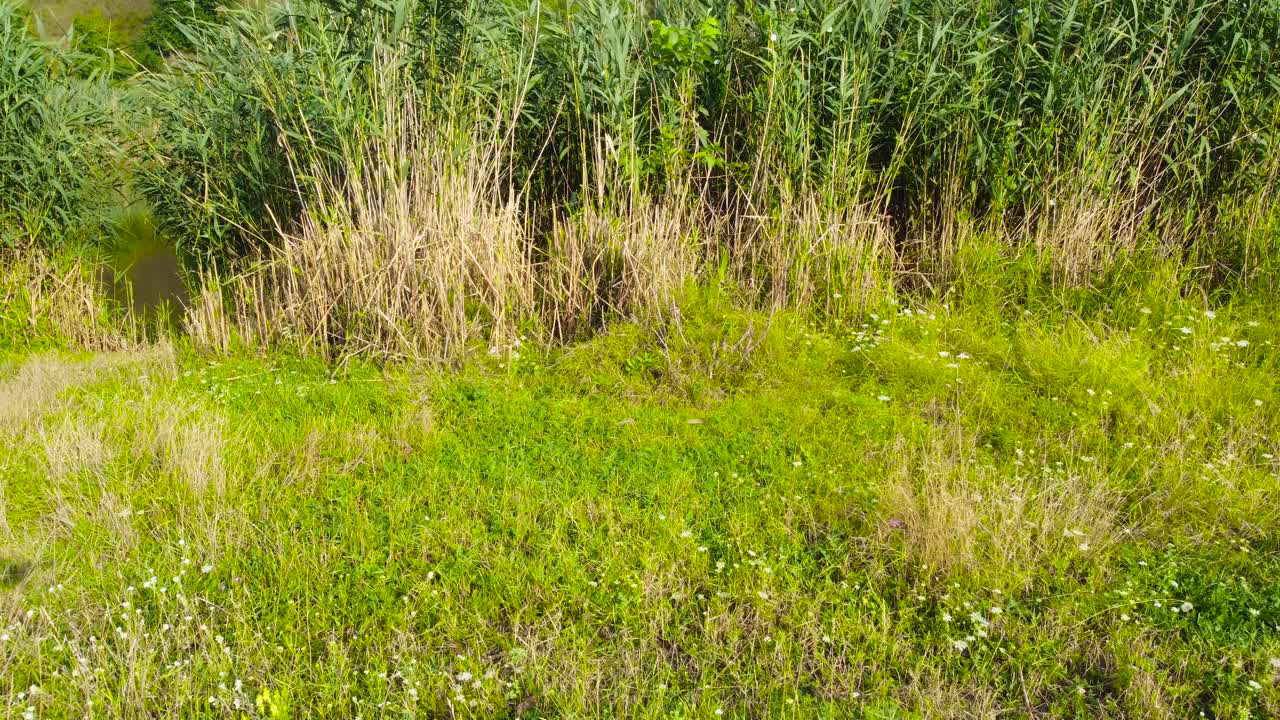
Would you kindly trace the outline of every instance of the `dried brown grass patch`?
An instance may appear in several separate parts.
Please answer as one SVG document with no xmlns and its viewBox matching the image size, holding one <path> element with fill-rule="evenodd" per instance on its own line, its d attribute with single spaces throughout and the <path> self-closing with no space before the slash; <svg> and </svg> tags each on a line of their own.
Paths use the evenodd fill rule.
<svg viewBox="0 0 1280 720">
<path fill-rule="evenodd" d="M 868 301 L 881 296 L 891 288 L 894 268 L 898 265 L 889 218 L 870 205 L 850 203 L 833 208 L 813 196 L 805 196 L 789 202 L 774 213 L 758 216 L 750 215 L 737 219 L 731 241 L 736 276 L 775 308 L 817 308 L 828 314 L 850 315 L 861 311 Z"/>
<path fill-rule="evenodd" d="M 65 390 L 84 383 L 93 375 L 92 364 L 69 361 L 54 352 L 34 355 L 17 368 L 13 376 L 0 382 L 0 430 L 10 430 L 25 426 L 41 416 L 54 404 Z"/>
<path fill-rule="evenodd" d="M 551 234 L 549 256 L 539 275 L 546 304 L 545 320 L 553 337 L 565 340 L 581 336 L 585 331 L 602 323 L 609 316 L 635 317 L 666 309 L 678 301 L 680 291 L 698 276 L 701 261 L 700 228 L 691 213 L 673 201 L 652 201 L 636 197 L 624 207 L 612 211 L 594 203 L 565 218 L 557 219 Z"/>
<path fill-rule="evenodd" d="M 1168 692 L 1169 678 L 1159 669 L 1151 658 L 1155 653 L 1155 647 L 1150 638 L 1144 635 L 1136 637 L 1129 636 L 1112 640 L 1110 651 L 1114 656 L 1110 663 L 1117 666 L 1118 674 L 1124 680 L 1120 683 L 1119 694 L 1124 707 L 1135 717 L 1145 717 L 1154 720 L 1165 720 L 1180 717 Z"/>
<path fill-rule="evenodd" d="M 1112 540 L 1118 500 L 1092 465 L 1061 473 L 1033 470 L 1024 475 L 1009 476 L 979 463 L 972 439 L 956 429 L 947 434 L 934 436 L 916 448 L 900 437 L 889 453 L 898 459 L 889 472 L 882 493 L 887 520 L 879 530 L 887 543 L 897 535 L 910 557 L 944 573 L 984 573 L 1028 581 L 1044 560 L 1055 557 L 1089 557 L 1103 550 Z"/>
<path fill-rule="evenodd" d="M 1136 256 L 1154 209 L 1134 193 L 1099 194 L 1095 192 L 1066 190 L 1057 196 L 1044 200 L 1037 222 L 1026 221 L 1015 231 L 1013 241 L 1033 248 L 1052 270 L 1054 283 L 1070 287 L 1086 286 L 1118 264 L 1123 258 Z M 1161 235 L 1172 242 L 1173 228 L 1165 228 Z"/>
<path fill-rule="evenodd" d="M 0 308 L 20 321 L 28 336 L 34 339 L 50 334 L 80 348 L 102 351 L 118 351 L 134 348 L 142 344 L 143 334 L 133 313 L 125 312 L 114 314 L 108 311 L 109 303 L 95 268 L 88 260 L 78 257 L 53 258 L 46 252 L 33 248 L 24 248 L 0 255 Z"/>
<path fill-rule="evenodd" d="M 421 124 L 414 103 L 388 98 L 388 130 L 355 151 L 362 161 L 339 179 L 320 171 L 320 189 L 296 231 L 284 232 L 277 246 L 266 251 L 247 270 L 223 282 L 207 281 L 189 318 L 188 329 L 195 342 L 224 352 L 237 340 L 254 347 L 284 343 L 331 358 L 362 354 L 391 359 L 452 360 L 483 337 L 498 346 L 515 340 L 519 323 L 532 312 L 534 301 L 530 249 L 514 198 L 499 185 L 496 146 L 478 131 L 470 134 Z"/>
<path fill-rule="evenodd" d="M 176 402 L 167 404 L 154 416 L 149 439 L 154 453 L 162 459 L 166 469 L 198 497 L 210 492 L 217 496 L 222 496 L 226 489 L 227 472 L 224 460 L 224 449 L 227 443 L 227 422 L 222 415 L 207 408 L 195 407 Z"/>
<path fill-rule="evenodd" d="M 60 407 L 59 399 L 69 389 L 98 381 L 115 373 L 130 371 L 170 375 L 176 370 L 176 358 L 173 347 L 162 341 L 142 351 L 97 354 L 84 361 L 72 360 L 58 353 L 50 352 L 33 355 L 17 368 L 13 375 L 0 382 L 0 432 L 22 429 Z"/>
<path fill-rule="evenodd" d="M 104 530 L 111 539 L 110 549 L 120 553 L 127 553 L 137 546 L 138 538 L 132 519 L 133 512 L 127 501 L 121 499 L 121 492 L 111 467 L 121 456 L 123 432 L 110 426 L 104 419 L 73 413 L 62 418 L 59 423 L 41 432 L 43 468 L 48 479 L 49 511 L 43 521 L 50 537 L 55 537 L 72 532 L 83 519 Z"/>
<path fill-rule="evenodd" d="M 992 720 L 1005 714 L 996 691 L 977 684 L 964 684 L 951 681 L 931 670 L 911 678 L 903 693 L 902 702 L 921 718 L 945 720 Z"/>
</svg>

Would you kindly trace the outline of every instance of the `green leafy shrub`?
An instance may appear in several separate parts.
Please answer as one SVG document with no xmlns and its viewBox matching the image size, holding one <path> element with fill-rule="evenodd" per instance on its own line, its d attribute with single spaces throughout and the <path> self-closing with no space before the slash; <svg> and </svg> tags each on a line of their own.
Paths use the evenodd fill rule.
<svg viewBox="0 0 1280 720">
<path fill-rule="evenodd" d="M 184 28 L 192 22 L 212 22 L 217 18 L 218 8 L 224 4 L 213 0 L 153 0 L 153 13 L 146 24 L 136 45 L 138 50 L 153 62 L 157 62 L 160 56 L 176 51 L 181 52 L 190 51 L 196 49 Z"/>
<path fill-rule="evenodd" d="M 84 56 L 85 62 L 81 64 L 91 72 L 98 72 L 115 79 L 122 79 L 144 68 L 142 60 L 146 59 L 145 48 L 139 53 L 140 46 L 126 24 L 106 17 L 101 10 L 96 9 L 88 13 L 76 16 L 73 21 L 73 36 L 76 49 Z"/>
<path fill-rule="evenodd" d="M 63 52 L 38 40 L 29 33 L 26 14 L 10 0 L 0 0 L 0 192 L 5 200 L 0 205 L 0 245 L 7 246 L 30 241 L 53 246 L 92 236 L 103 224 L 103 206 L 110 194 L 105 186 L 109 118 L 104 108 L 102 80 L 93 76 L 83 78 L 85 56 Z"/>
<path fill-rule="evenodd" d="M 88 13 L 76 16 L 73 21 L 73 29 L 76 40 L 81 50 L 88 53 L 106 53 L 120 47 L 120 34 L 109 19 L 105 17 L 100 9 L 96 9 Z"/>
<path fill-rule="evenodd" d="M 359 105 L 360 74 L 369 70 L 358 56 L 343 53 L 330 44 L 339 34 L 305 18 L 294 18 L 287 27 L 276 27 L 274 18 L 241 11 L 220 31 L 207 24 L 193 26 L 206 35 L 203 52 L 193 59 L 175 59 L 172 72 L 149 78 L 151 95 L 160 124 L 150 146 L 158 161 L 144 166 L 137 181 L 161 228 L 175 239 L 185 258 L 200 265 L 214 264 L 263 248 L 280 224 L 288 225 L 297 215 L 315 179 L 309 177 L 316 164 L 338 156 L 343 143 L 368 117 Z"/>
</svg>

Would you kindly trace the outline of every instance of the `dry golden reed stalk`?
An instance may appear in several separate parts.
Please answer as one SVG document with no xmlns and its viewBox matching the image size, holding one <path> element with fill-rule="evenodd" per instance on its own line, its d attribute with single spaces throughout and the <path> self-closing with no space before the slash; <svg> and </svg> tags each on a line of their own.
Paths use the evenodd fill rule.
<svg viewBox="0 0 1280 720">
<path fill-rule="evenodd" d="M 886 538 L 900 537 L 909 555 L 932 568 L 946 573 L 995 569 L 1028 583 L 1046 557 L 1094 554 L 1112 541 L 1118 501 L 1093 465 L 1053 474 L 1030 468 L 1025 475 L 1010 477 L 989 471 L 978 461 L 975 443 L 956 420 L 950 420 L 928 444 L 913 449 L 900 437 L 890 451 L 900 461 L 890 471 L 882 491 L 885 511 L 892 522 L 885 529 Z"/>
<path fill-rule="evenodd" d="M 52 335 L 76 347 L 103 351 L 124 350 L 141 345 L 144 337 L 139 319 L 127 308 L 111 313 L 105 286 L 97 276 L 93 264 L 83 258 L 72 256 L 54 257 L 49 252 L 28 246 L 6 253 L 0 259 L 0 305 L 10 317 L 19 320 L 27 334 L 33 338 Z"/>
<path fill-rule="evenodd" d="M 593 204 L 566 218 L 558 219 L 552 232 L 547 261 L 538 270 L 545 303 L 545 320 L 554 338 L 571 339 L 610 316 L 635 317 L 668 307 L 679 300 L 680 291 L 698 276 L 701 252 L 698 228 L 690 213 L 674 203 L 651 201 L 637 196 L 625 207 L 613 211 Z"/>
<path fill-rule="evenodd" d="M 1125 165 L 1098 160 L 1096 172 L 1062 177 L 1038 206 L 1004 218 L 974 211 L 963 187 L 954 182 L 940 194 L 936 207 L 913 210 L 915 221 L 891 215 L 888 191 L 863 200 L 808 190 L 785 193 L 780 203 L 753 212 L 749 201 L 718 207 L 692 191 L 692 177 L 651 194 L 614 157 L 610 138 L 599 132 L 581 201 L 572 208 L 533 209 L 513 186 L 500 122 L 458 128 L 449 120 L 424 119 L 410 93 L 386 92 L 382 124 L 345 154 L 358 160 L 338 174 L 314 167 L 318 192 L 296 225 L 281 229 L 279 241 L 223 278 L 208 277 L 187 318 L 187 330 L 198 345 L 225 353 L 237 344 L 252 347 L 284 345 L 329 358 L 372 357 L 450 362 L 478 349 L 510 350 L 528 337 L 563 343 L 593 332 L 612 318 L 644 318 L 671 313 L 687 285 L 715 278 L 736 282 L 750 303 L 832 317 L 855 317 L 870 303 L 904 287 L 945 287 L 963 272 L 959 259 L 969 246 L 991 246 L 1011 255 L 1032 250 L 1057 284 L 1086 286 L 1141 250 L 1147 236 L 1181 238 L 1174 215 L 1163 213 L 1158 192 L 1125 184 L 1126 168 L 1149 161 L 1138 153 Z M 551 218 L 539 228 L 533 217 Z"/>
<path fill-rule="evenodd" d="M 514 341 L 521 322 L 533 313 L 534 298 L 531 252 L 512 194 L 502 192 L 498 182 L 496 146 L 471 139 L 472 153 L 455 152 L 456 135 L 447 129 L 422 127 L 412 103 L 389 107 L 389 131 L 366 144 L 361 151 L 364 161 L 341 180 L 325 175 L 320 193 L 296 229 L 283 232 L 280 241 L 242 272 L 223 282 L 210 279 L 189 317 L 188 330 L 197 343 L 225 352 L 235 339 L 251 346 L 290 342 L 302 350 L 332 357 L 361 353 L 380 357 L 442 360 L 457 357 L 484 336 L 495 345 Z"/>
<path fill-rule="evenodd" d="M 741 278 L 748 283 L 754 283 L 757 293 L 765 296 L 774 309 L 816 307 L 829 311 L 859 311 L 867 300 L 890 290 L 894 257 L 893 240 L 887 217 L 864 205 L 846 205 L 836 208 L 828 208 L 813 195 L 787 202 L 777 213 L 746 218 L 748 225 L 739 228 L 734 241 Z"/>
</svg>

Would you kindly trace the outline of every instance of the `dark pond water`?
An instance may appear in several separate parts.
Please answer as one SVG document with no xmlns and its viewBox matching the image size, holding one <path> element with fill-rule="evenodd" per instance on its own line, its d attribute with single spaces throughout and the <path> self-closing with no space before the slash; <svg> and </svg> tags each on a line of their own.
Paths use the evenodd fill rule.
<svg viewBox="0 0 1280 720">
<path fill-rule="evenodd" d="M 103 271 L 100 277 L 110 298 L 131 310 L 135 316 L 152 328 L 161 322 L 175 329 L 177 320 L 189 304 L 190 295 L 183 278 L 177 253 L 172 246 L 159 237 L 149 219 L 144 215 L 126 217 L 117 227 L 117 234 L 109 251 L 110 263 Z"/>
</svg>

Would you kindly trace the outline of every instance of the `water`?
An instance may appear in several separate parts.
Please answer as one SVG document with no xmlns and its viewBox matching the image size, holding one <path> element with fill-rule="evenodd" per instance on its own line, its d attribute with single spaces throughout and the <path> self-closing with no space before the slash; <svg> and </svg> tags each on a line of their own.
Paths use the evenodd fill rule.
<svg viewBox="0 0 1280 720">
<path fill-rule="evenodd" d="M 180 263 L 175 249 L 157 234 L 148 213 L 133 213 L 123 218 L 118 224 L 108 252 L 109 264 L 100 275 L 108 295 L 123 307 L 127 308 L 148 327 L 158 329 L 161 325 L 170 330 L 175 329 L 177 320 L 189 305 L 190 293 L 183 279 Z"/>
</svg>

